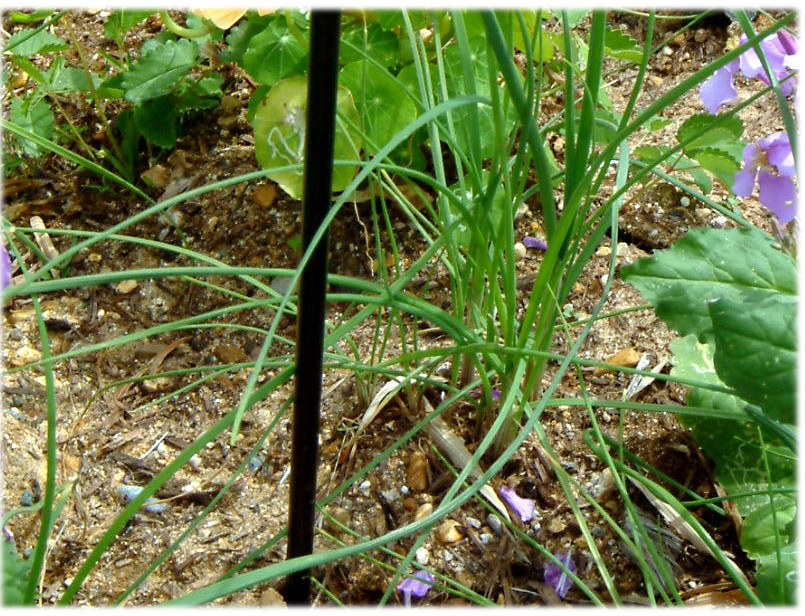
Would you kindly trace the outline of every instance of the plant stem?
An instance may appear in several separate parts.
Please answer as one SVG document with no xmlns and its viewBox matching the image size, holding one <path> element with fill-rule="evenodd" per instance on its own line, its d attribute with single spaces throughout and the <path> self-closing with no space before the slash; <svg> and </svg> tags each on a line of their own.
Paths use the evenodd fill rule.
<svg viewBox="0 0 805 616">
<path fill-rule="evenodd" d="M 92 75 L 82 46 L 79 42 L 75 34 L 73 26 L 72 19 L 68 19 L 66 24 L 69 31 L 72 43 L 78 56 L 86 76 L 89 90 L 97 111 L 116 156 L 120 161 L 124 161 L 121 149 L 117 141 L 111 128 L 111 125 L 105 114 L 104 109 L 92 79 Z"/>
<path fill-rule="evenodd" d="M 166 28 L 178 36 L 186 38 L 198 38 L 209 34 L 210 30 L 205 26 L 195 29 L 189 29 L 178 24 L 171 18 L 166 10 L 160 10 L 159 13 L 161 19 Z"/>
</svg>

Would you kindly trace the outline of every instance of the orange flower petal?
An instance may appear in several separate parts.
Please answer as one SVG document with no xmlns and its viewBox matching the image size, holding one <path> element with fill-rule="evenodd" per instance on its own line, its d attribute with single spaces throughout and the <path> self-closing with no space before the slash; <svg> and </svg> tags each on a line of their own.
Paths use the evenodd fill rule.
<svg viewBox="0 0 805 616">
<path fill-rule="evenodd" d="M 226 30 L 233 26 L 247 11 L 247 9 L 193 9 L 191 12 L 198 16 L 211 21 L 220 29 Z"/>
</svg>

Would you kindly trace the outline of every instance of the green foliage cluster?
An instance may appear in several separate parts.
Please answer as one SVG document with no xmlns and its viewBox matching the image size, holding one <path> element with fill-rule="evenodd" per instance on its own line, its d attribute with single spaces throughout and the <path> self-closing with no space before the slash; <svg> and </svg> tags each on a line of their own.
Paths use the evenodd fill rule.
<svg viewBox="0 0 805 616">
<path fill-rule="evenodd" d="M 671 343 L 674 367 L 671 374 L 693 384 L 687 398 L 688 406 L 733 414 L 734 420 L 710 417 L 706 414 L 680 416 L 680 420 L 690 427 L 697 442 L 715 463 L 715 476 L 745 518 L 740 539 L 742 548 L 757 564 L 757 586 L 760 599 L 767 604 L 791 604 L 795 599 L 796 537 L 794 526 L 796 507 L 796 440 L 793 431 L 796 420 L 796 351 L 797 275 L 794 257 L 772 246 L 772 238 L 755 228 L 724 230 L 694 229 L 670 248 L 622 269 L 621 273 L 655 308 L 657 315 L 682 336 Z"/>
<path fill-rule="evenodd" d="M 615 272 L 615 255 L 596 312 L 584 323 L 564 324 L 571 350 L 561 357 L 550 353 L 564 302 L 606 232 L 617 243 L 618 208 L 625 192 L 637 182 L 673 181 L 691 196 L 741 222 L 739 214 L 707 199 L 715 179 L 729 187 L 740 162 L 743 126 L 734 114 L 689 117 L 676 132 L 677 146 L 629 148 L 628 137 L 667 125 L 663 112 L 748 47 L 731 51 L 640 109 L 637 104 L 651 51 L 608 25 L 602 11 L 434 11 L 348 12 L 342 22 L 336 150 L 335 201 L 324 227 L 366 179 L 393 193 L 399 180 L 426 186 L 437 198 L 421 213 L 398 191 L 393 198 L 429 247 L 413 265 L 386 279 L 382 263 L 378 280 L 338 278 L 352 292 L 331 296 L 361 307 L 326 333 L 331 365 L 352 370 L 369 393 L 379 375 L 405 379 L 411 395 L 425 383 L 445 388 L 436 415 L 477 387 L 482 440 L 437 509 L 428 517 L 379 537 L 315 555 L 317 565 L 368 551 L 417 532 L 421 543 L 436 521 L 470 499 L 532 433 L 551 449 L 538 421 L 603 307 Z M 171 149 L 188 115 L 217 105 L 224 84 L 217 62 L 237 63 L 258 84 L 249 106 L 261 171 L 203 186 L 155 204 L 101 233 L 64 230 L 78 241 L 23 282 L 3 290 L 3 299 L 55 292 L 130 279 L 182 276 L 191 284 L 209 285 L 206 276 L 239 276 L 271 299 L 259 301 L 228 294 L 233 306 L 61 354 L 57 361 L 189 326 L 210 325 L 231 310 L 274 310 L 274 317 L 239 404 L 170 463 L 113 521 L 64 592 L 61 603 L 69 603 L 104 553 L 146 500 L 199 450 L 231 427 L 233 442 L 245 412 L 293 376 L 293 363 L 268 357 L 280 319 L 295 312 L 292 290 L 280 298 L 259 276 L 288 276 L 293 289 L 306 262 L 304 254 L 296 271 L 230 267 L 206 255 L 150 240 L 120 235 L 126 227 L 194 196 L 268 175 L 296 198 L 301 192 L 310 19 L 307 11 L 285 10 L 267 16 L 250 11 L 226 33 L 192 14 L 181 28 L 160 12 L 167 29 L 144 41 L 137 54 L 124 53 L 126 32 L 155 12 L 119 10 L 110 14 L 104 34 L 119 53 L 103 52 L 106 72 L 94 74 L 81 59 L 85 50 L 54 35 L 48 28 L 67 12 L 13 13 L 11 18 L 33 24 L 11 37 L 4 49 L 10 65 L 29 74 L 31 87 L 11 102 L 10 121 L 3 123 L 23 157 L 53 151 L 148 199 L 130 181 L 140 144 Z M 682 337 L 675 343 L 672 379 L 691 387 L 684 421 L 716 465 L 716 476 L 745 517 L 741 545 L 757 563 L 757 590 L 763 603 L 792 602 L 796 548 L 794 394 L 796 285 L 794 260 L 757 229 L 735 231 L 694 231 L 669 249 L 621 271 Z M 52 268 L 66 266 L 79 250 L 110 239 L 177 252 L 201 266 L 122 271 L 47 279 Z M 515 287 L 514 213 L 525 203 L 541 209 L 547 248 L 526 303 L 519 301 Z M 4 589 L 30 604 L 58 506 L 54 509 L 55 474 L 48 478 L 40 538 L 32 562 L 23 561 L 5 544 Z M 189 603 L 209 600 L 302 568 L 297 559 L 234 575 L 254 554 L 216 583 L 180 599 Z M 73 124 L 60 107 L 63 95 L 88 97 L 106 125 L 110 145 L 96 152 L 85 141 L 87 127 Z M 404 289 L 437 258 L 450 274 L 451 310 L 429 304 Z M 622 113 L 614 112 L 605 88 L 604 56 L 638 66 L 632 96 Z M 422 350 L 404 315 L 439 326 L 455 342 L 452 348 Z M 51 377 L 48 387 L 49 469 L 56 471 L 56 413 L 51 361 L 16 369 L 40 368 Z M 366 365 L 351 337 L 351 329 L 377 315 L 372 356 Z M 580 511 L 576 517 L 608 592 L 617 605 L 621 599 Z M 376 245 L 383 225 L 394 243 L 383 190 L 371 204 Z M 30 231 L 3 223 L 15 257 L 21 259 L 17 240 L 33 246 Z M 497 456 L 482 479 L 465 488 L 471 469 L 488 451 Z M 554 134 L 564 137 L 566 164 L 561 169 L 547 144 Z M 406 346 L 396 358 L 385 359 L 392 323 Z M 381 603 L 385 603 L 414 557 L 415 548 L 400 563 Z M 429 377 L 446 360 L 455 360 L 449 384 Z M 123 601 L 171 552 L 167 549 L 117 601 Z M 565 104 L 543 124 L 541 104 L 559 98 Z M 379 463 L 418 432 L 418 425 L 371 463 Z M 556 467 L 571 506 L 580 492 Z M 542 385 L 547 361 L 559 362 L 549 386 Z M 270 365 L 282 370 L 260 386 L 258 375 Z M 118 106 L 114 123 L 102 117 L 105 101 Z M 643 566 L 647 587 L 662 588 L 655 573 Z M 605 200 L 597 197 L 606 178 L 615 188 Z M 84 148 L 88 159 L 58 145 L 56 141 Z M 214 500 L 177 541 L 181 541 L 214 505 Z M 72 66 L 63 54 L 74 48 L 80 65 Z M 356 473 L 326 498 L 333 498 L 358 477 Z M 583 593 L 600 604 L 597 593 L 579 583 Z M 354 358 L 340 355 L 340 346 L 354 348 Z M 51 59 L 46 70 L 36 68 L 42 55 Z M 775 22 L 772 31 L 792 21 L 790 16 Z M 500 401 L 492 402 L 491 387 L 501 390 Z M 612 522 L 622 541 L 634 541 Z M 44 350 L 48 349 L 47 330 L 41 323 Z M 110 160 L 117 174 L 96 163 Z M 655 15 L 647 19 L 650 41 Z M 574 28 L 589 16 L 585 30 Z"/>
<path fill-rule="evenodd" d="M 342 138 L 336 147 L 336 160 L 357 160 L 361 154 L 371 157 L 426 109 L 419 95 L 414 55 L 402 11 L 362 12 L 344 20 L 342 27 L 339 84 L 351 94 L 338 105 L 342 115 L 339 132 Z M 220 59 L 239 63 L 261 87 L 255 91 L 250 107 L 256 131 L 257 158 L 265 169 L 297 164 L 295 171 L 280 170 L 270 176 L 293 196 L 301 196 L 301 154 L 291 158 L 282 144 L 268 143 L 265 139 L 278 137 L 274 127 L 284 134 L 290 150 L 295 151 L 303 124 L 281 120 L 287 116 L 304 118 L 303 81 L 285 81 L 306 73 L 309 30 L 308 14 L 291 10 L 264 17 L 250 11 L 225 37 L 226 48 L 221 52 Z M 410 26 L 417 30 L 431 29 L 420 50 L 428 62 L 428 85 L 433 104 L 469 95 L 503 99 L 505 87 L 491 72 L 485 25 L 478 12 L 466 13 L 462 21 L 462 36 L 450 41 L 455 32 L 452 11 L 407 11 Z M 538 24 L 536 11 L 522 11 L 526 34 L 510 13 L 501 11 L 496 14 L 501 19 L 507 44 L 522 50 L 538 44 L 534 57 L 550 71 L 562 71 L 566 44 L 562 34 L 543 30 L 545 22 L 554 16 L 543 10 Z M 497 144 L 493 119 L 498 110 L 488 105 L 461 108 L 450 115 L 457 142 L 444 144 L 479 154 L 478 164 L 493 157 Z M 430 135 L 424 128 L 411 135 L 391 153 L 391 161 L 422 172 L 428 163 L 424 152 Z M 612 57 L 637 63 L 643 53 L 639 45 L 630 37 L 607 26 L 605 50 Z M 284 97 L 269 98 L 266 93 L 275 88 L 287 92 L 291 83 L 297 91 L 298 107 L 288 106 Z M 503 134 L 510 135 L 517 125 L 517 117 L 510 104 L 504 104 Z M 571 37 L 572 51 L 580 58 L 587 52 L 583 37 L 574 31 Z M 341 190 L 350 179 L 346 173 L 334 183 L 334 190 Z M 442 56 L 436 48 L 436 44 L 446 46 Z M 442 131 L 441 139 L 449 139 L 449 132 Z M 600 99 L 608 105 L 604 88 Z M 492 219 L 500 219 L 499 209 Z M 353 120 L 355 108 L 359 121 Z"/>
<path fill-rule="evenodd" d="M 3 540 L 2 557 L 3 578 L 2 579 L 2 604 L 5 606 L 19 606 L 24 604 L 24 596 L 31 568 L 31 562 L 20 557 L 15 548 L 13 541 Z"/>
<path fill-rule="evenodd" d="M 675 133 L 682 150 L 668 146 L 640 146 L 634 150 L 634 156 L 641 161 L 652 166 L 662 163 L 668 173 L 679 172 L 688 176 L 689 180 L 698 187 L 702 194 L 707 195 L 713 190 L 712 177 L 716 178 L 726 187 L 731 187 L 736 173 L 740 168 L 744 143 L 741 138 L 743 133 L 743 124 L 737 116 L 731 115 L 717 117 L 704 113 L 689 117 Z"/>
<path fill-rule="evenodd" d="M 87 59 L 90 49 L 84 48 L 75 38 L 69 43 L 50 31 L 49 27 L 60 19 L 71 20 L 67 12 L 42 11 L 32 14 L 12 13 L 12 19 L 38 24 L 20 30 L 10 37 L 3 50 L 8 62 L 28 75 L 33 84 L 11 103 L 11 120 L 41 138 L 77 142 L 92 159 L 105 158 L 126 178 L 132 179 L 141 137 L 151 144 L 168 150 L 174 146 L 182 123 L 191 113 L 217 106 L 222 95 L 223 77 L 203 54 L 204 45 L 214 38 L 214 33 L 195 39 L 179 38 L 167 29 L 144 41 L 136 58 L 126 51 L 124 40 L 128 30 L 154 14 L 153 10 L 120 10 L 112 11 L 105 24 L 104 36 L 118 47 L 115 53 L 96 49 L 106 62 L 101 73 L 90 70 Z M 81 96 L 93 102 L 109 138 L 110 147 L 102 146 L 99 156 L 87 142 L 87 123 L 73 121 L 61 108 L 60 98 L 67 95 Z M 25 156 L 36 157 L 43 152 L 42 147 L 29 140 L 22 139 L 19 144 Z M 124 106 L 113 123 L 108 122 L 103 109 L 111 102 Z M 50 61 L 47 70 L 40 70 L 34 60 L 36 56 Z M 78 58 L 77 66 L 72 65 L 63 54 L 72 49 Z M 7 85 L 12 73 L 5 71 L 3 82 Z M 61 117 L 58 121 L 54 108 L 59 110 Z"/>
</svg>

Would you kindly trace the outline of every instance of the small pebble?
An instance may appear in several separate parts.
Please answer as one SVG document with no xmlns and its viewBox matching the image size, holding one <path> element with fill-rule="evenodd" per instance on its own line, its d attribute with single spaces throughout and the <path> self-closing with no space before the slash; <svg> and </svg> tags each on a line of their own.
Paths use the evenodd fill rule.
<svg viewBox="0 0 805 616">
<path fill-rule="evenodd" d="M 415 522 L 430 514 L 433 510 L 433 505 L 430 503 L 424 503 L 416 509 L 415 518 Z"/>
<path fill-rule="evenodd" d="M 719 215 L 710 222 L 710 227 L 718 229 L 722 228 L 727 224 L 727 219 L 724 215 Z"/>
<path fill-rule="evenodd" d="M 428 469 L 429 465 L 427 457 L 422 451 L 414 451 L 409 458 L 406 474 L 406 483 L 409 488 L 415 492 L 423 492 L 427 490 L 428 486 Z"/>
<path fill-rule="evenodd" d="M 427 566 L 430 558 L 430 554 L 428 550 L 425 546 L 421 546 L 416 552 L 415 557 L 416 561 L 423 566 Z"/>
<path fill-rule="evenodd" d="M 566 522 L 561 518 L 557 517 L 553 517 L 550 521 L 546 527 L 548 531 L 554 534 L 557 534 L 565 530 L 567 526 Z"/>
<path fill-rule="evenodd" d="M 391 503 L 398 503 L 400 500 L 400 493 L 394 488 L 389 489 L 381 491 L 382 496 Z"/>
<path fill-rule="evenodd" d="M 406 511 L 411 512 L 416 511 L 418 506 L 417 501 L 412 497 L 408 496 L 402 500 L 402 504 Z"/>
<path fill-rule="evenodd" d="M 525 258 L 527 254 L 527 250 L 524 244 L 520 242 L 514 244 L 515 259 L 519 261 Z"/>
<path fill-rule="evenodd" d="M 139 285 L 138 280 L 124 280 L 114 286 L 114 290 L 119 294 L 125 295 L 130 293 L 136 289 Z"/>
<path fill-rule="evenodd" d="M 255 472 L 264 464 L 265 458 L 259 455 L 256 455 L 250 459 L 248 464 L 250 472 Z"/>
<path fill-rule="evenodd" d="M 613 474 L 610 468 L 606 468 L 599 472 L 594 474 L 588 489 L 593 498 L 599 501 L 609 496 L 616 487 L 616 485 Z"/>
<path fill-rule="evenodd" d="M 640 359 L 640 353 L 635 349 L 631 347 L 627 347 L 606 358 L 603 363 L 612 364 L 617 366 L 630 367 L 634 367 Z M 602 367 L 597 367 L 594 372 L 594 376 L 600 376 L 610 370 Z"/>
<path fill-rule="evenodd" d="M 8 365 L 15 366 L 20 366 L 35 362 L 40 360 L 42 356 L 40 351 L 30 346 L 23 346 L 8 353 Z"/>
<path fill-rule="evenodd" d="M 132 502 L 143 490 L 142 486 L 124 485 L 119 487 L 119 493 L 124 497 L 127 502 Z M 149 513 L 157 513 L 165 511 L 168 506 L 166 503 L 158 503 L 151 496 L 144 502 L 143 509 Z"/>
<path fill-rule="evenodd" d="M 351 522 L 351 513 L 346 509 L 339 506 L 332 505 L 328 507 L 328 512 L 335 521 L 325 517 L 325 524 L 327 528 L 334 532 L 341 532 L 342 530 L 336 522 L 337 522 L 344 526 L 349 526 Z"/>
<path fill-rule="evenodd" d="M 499 536 L 503 533 L 503 527 L 502 523 L 498 517 L 490 513 L 486 519 L 486 523 L 495 534 Z"/>
<path fill-rule="evenodd" d="M 291 286 L 292 277 L 275 277 L 271 282 L 269 286 L 274 290 L 280 294 L 285 295 Z"/>
<path fill-rule="evenodd" d="M 25 507 L 32 506 L 34 503 L 33 493 L 29 490 L 25 490 L 22 494 L 20 500 L 21 505 Z"/>
<path fill-rule="evenodd" d="M 437 531 L 437 535 L 440 541 L 444 543 L 454 543 L 462 539 L 464 536 L 457 521 L 450 519 L 446 519 L 439 527 Z"/>
</svg>

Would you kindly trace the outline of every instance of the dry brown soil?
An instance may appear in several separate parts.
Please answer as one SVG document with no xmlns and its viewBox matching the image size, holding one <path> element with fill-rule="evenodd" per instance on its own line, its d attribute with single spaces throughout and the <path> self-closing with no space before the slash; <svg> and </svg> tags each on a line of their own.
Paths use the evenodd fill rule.
<svg viewBox="0 0 805 616">
<path fill-rule="evenodd" d="M 109 385 L 141 373 L 254 360 L 263 338 L 251 330 L 189 329 L 59 363 L 55 371 L 58 414 L 59 484 L 74 479 L 72 494 L 55 525 L 42 586 L 42 604 L 55 603 L 105 529 L 123 507 L 120 485 L 142 485 L 238 402 L 250 370 L 234 371 L 155 405 L 142 407 L 189 381 L 170 376 L 131 385 Z M 127 605 L 153 605 L 208 584 L 276 534 L 287 518 L 290 419 L 285 416 L 260 451 L 260 462 L 244 472 L 205 520 L 129 598 Z M 108 605 L 185 529 L 228 478 L 270 423 L 292 390 L 289 383 L 248 412 L 234 446 L 226 433 L 209 445 L 158 494 L 170 504 L 162 513 L 139 512 L 103 556 L 73 602 L 78 605 Z M 186 246 L 233 264 L 294 268 L 297 256 L 288 242 L 299 230 L 300 207 L 268 181 L 254 181 L 204 195 L 175 207 Z M 219 307 L 228 301 L 218 292 L 172 278 L 74 290 L 41 298 L 55 354 Z M 473 500 L 449 517 L 458 523 L 459 540 L 444 542 L 434 531 L 417 558 L 500 604 L 556 604 L 561 601 L 542 580 L 544 558 L 489 522 L 486 507 Z M 228 73 L 225 104 L 192 120 L 172 153 L 158 158 L 143 150 L 139 173 L 160 165 L 166 172 L 152 196 L 256 170 L 252 134 L 245 111 L 253 88 L 240 72 Z M 330 505 L 330 512 L 361 535 L 374 536 L 411 521 L 420 507 L 439 503 L 451 478 L 426 437 L 420 435 Z M 47 156 L 37 167 L 41 182 L 5 177 L 5 217 L 21 226 L 37 215 L 51 228 L 104 229 L 145 208 L 144 204 L 62 159 Z M 346 465 L 345 445 L 366 408 L 367 400 L 351 372 L 330 370 L 324 375 L 319 492 L 324 495 L 411 428 L 400 401 L 390 403 L 360 436 L 354 458 Z M 44 485 L 46 431 L 43 372 L 32 369 L 3 377 L 3 509 L 18 507 L 25 496 L 38 500 Z M 529 438 L 492 484 L 509 486 L 537 502 L 536 517 L 523 529 L 553 552 L 572 552 L 583 580 L 606 601 L 610 600 L 563 491 L 544 463 L 536 438 Z M 694 204 L 684 208 L 674 187 L 657 183 L 644 192 L 631 192 L 623 209 L 618 264 L 666 246 L 692 226 L 723 225 L 715 213 Z M 626 413 L 623 422 L 625 446 L 703 497 L 716 494 L 707 461 L 672 413 Z M 623 505 L 581 436 L 592 425 L 586 411 L 574 406 L 547 408 L 541 421 L 564 468 L 583 486 L 599 489 L 601 505 L 617 520 L 623 520 Z M 715 18 L 680 35 L 652 59 L 641 106 L 723 52 L 729 37 L 727 18 Z M 579 355 L 601 361 L 626 348 L 649 358 L 651 367 L 669 359 L 670 333 L 649 309 L 615 316 L 597 323 Z M 371 221 L 367 203 L 342 209 L 331 230 L 331 271 L 357 276 L 372 277 L 377 255 L 361 229 Z M 391 572 L 367 561 L 354 557 L 316 570 L 316 577 L 343 603 L 372 604 L 385 592 Z M 72 274 L 187 264 L 183 257 L 110 241 L 76 256 L 71 265 Z M 619 592 L 628 602 L 647 602 L 643 577 L 610 528 L 590 506 L 581 508 Z M 17 367 L 42 357 L 31 301 L 19 298 L 3 308 L 4 363 Z M 718 597 L 731 601 L 731 583 L 713 559 L 683 542 L 678 558 L 678 590 L 692 600 L 705 589 L 723 591 Z M 590 315 L 598 299 L 612 249 L 606 237 L 569 298 L 568 315 Z M 674 131 L 687 116 L 704 110 L 695 91 L 664 114 L 673 123 L 656 134 L 639 137 L 655 143 L 674 143 Z M 584 373 L 591 397 L 621 399 L 630 379 L 625 375 Z M 711 517 L 704 509 L 693 511 L 724 549 L 740 554 L 732 521 Z M 422 241 L 399 212 L 391 211 L 405 266 L 422 253 Z M 75 13 L 74 27 L 83 44 L 102 46 L 103 12 Z M 34 547 L 40 523 L 36 515 L 19 515 L 8 524 L 20 552 Z M 683 389 L 655 381 L 637 399 L 671 407 L 684 403 Z M 779 119 L 762 106 L 743 113 L 749 138 L 781 128 Z M 176 230 L 158 217 L 129 228 L 127 234 L 179 243 Z M 471 406 L 452 409 L 445 419 L 471 446 L 475 440 Z M 618 278 L 602 312 L 643 304 L 642 299 Z M 613 73 L 607 88 L 616 109 L 626 104 L 635 70 Z M 234 604 L 273 604 L 280 599 L 271 584 L 227 597 Z M 416 451 L 425 454 L 428 485 L 418 492 L 406 485 L 409 461 Z M 273 314 L 255 311 L 231 315 L 229 322 L 267 329 Z M 65 109 L 90 127 L 98 124 L 93 109 L 79 100 L 64 100 Z M 516 237 L 534 233 L 540 221 L 536 208 L 519 212 Z M 450 302 L 435 270 L 435 283 L 414 290 L 439 306 Z M 642 41 L 644 25 L 638 17 L 611 17 L 611 23 Z M 617 437 L 620 416 L 613 409 L 596 409 L 596 418 L 606 432 Z M 532 249 L 517 264 L 518 277 L 536 271 L 542 256 Z M 354 333 L 366 361 L 375 330 L 369 323 Z M 556 395 L 571 398 L 581 395 L 577 376 L 570 371 Z M 253 568 L 284 558 L 283 541 L 256 558 Z M 160 26 L 154 19 L 126 39 L 133 49 Z M 750 201 L 743 213 L 768 230 L 768 216 Z M 240 293 L 255 294 L 251 286 L 234 279 L 212 281 Z M 442 592 L 431 592 L 427 604 L 463 604 Z M 679 21 L 659 24 L 654 45 L 673 33 Z M 652 520 L 658 512 L 636 491 L 631 496 Z M 349 306 L 333 303 L 327 318 L 337 323 Z M 589 600 L 574 587 L 564 601 L 583 605 Z M 293 340 L 296 323 L 285 319 L 278 333 Z M 554 349 L 560 352 L 569 345 L 558 329 Z M 387 547 L 404 554 L 412 538 Z M 273 355 L 291 354 L 290 347 L 277 343 Z M 70 240 L 53 235 L 56 247 L 63 250 Z M 335 545 L 320 535 L 317 550 Z M 445 343 L 436 332 L 425 343 Z M 379 552 L 372 555 L 389 564 L 394 561 Z M 562 163 L 561 144 L 553 146 Z M 331 603 L 319 592 L 316 602 Z M 752 84 L 740 83 L 744 96 Z"/>
</svg>

